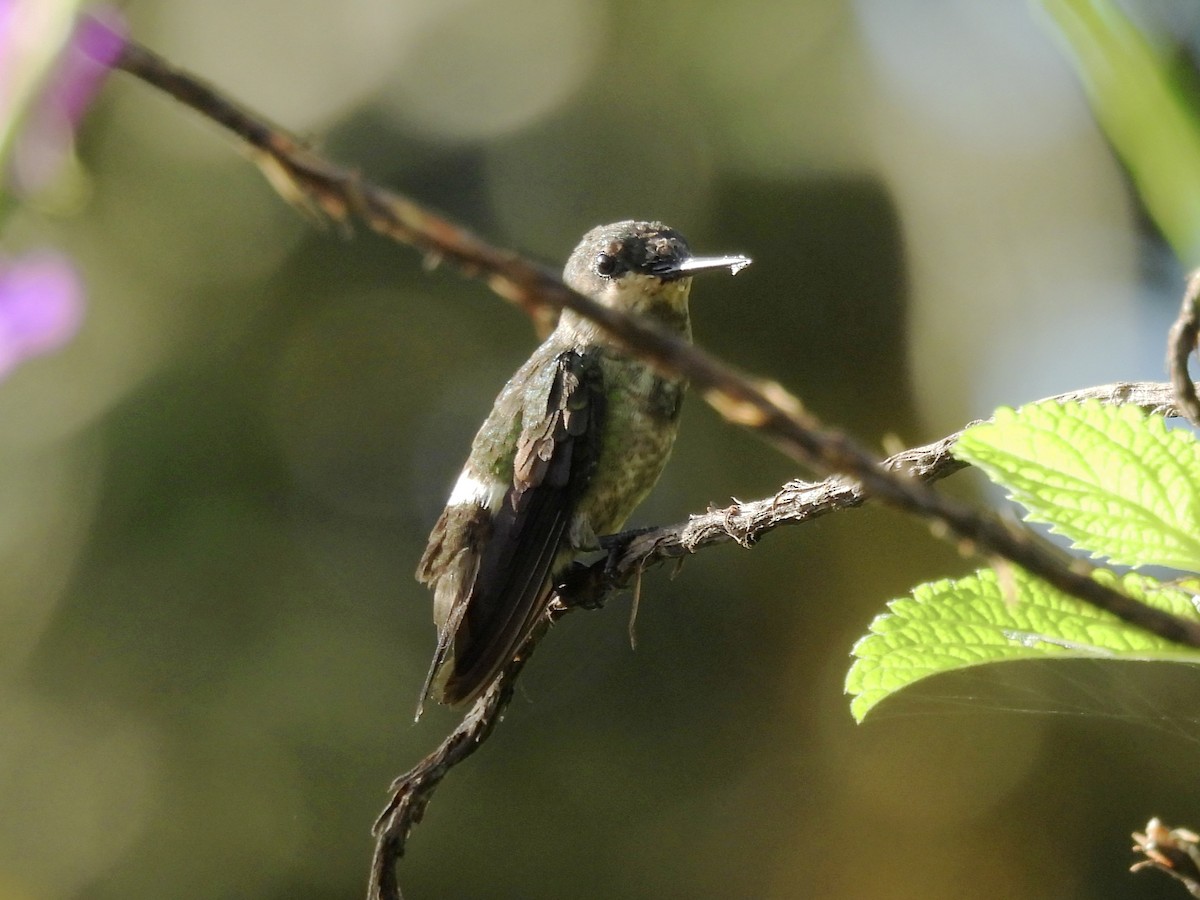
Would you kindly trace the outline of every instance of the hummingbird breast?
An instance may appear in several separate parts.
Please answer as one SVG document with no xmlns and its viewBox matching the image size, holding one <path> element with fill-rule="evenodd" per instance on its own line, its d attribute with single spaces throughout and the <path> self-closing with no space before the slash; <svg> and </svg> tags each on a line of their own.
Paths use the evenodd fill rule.
<svg viewBox="0 0 1200 900">
<path fill-rule="evenodd" d="M 607 398 L 604 433 L 595 474 L 587 490 L 579 497 L 572 534 L 599 536 L 618 531 L 656 483 L 670 455 L 677 431 L 686 382 L 662 376 L 643 363 L 614 353 L 606 353 L 601 361 Z"/>
</svg>

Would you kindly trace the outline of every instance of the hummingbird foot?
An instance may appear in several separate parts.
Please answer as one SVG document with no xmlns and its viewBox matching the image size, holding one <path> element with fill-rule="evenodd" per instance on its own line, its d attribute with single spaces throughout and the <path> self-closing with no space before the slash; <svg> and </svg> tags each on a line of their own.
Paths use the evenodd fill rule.
<svg viewBox="0 0 1200 900">
<path fill-rule="evenodd" d="M 560 577 L 556 590 L 559 599 L 565 606 L 598 609 L 602 607 L 608 594 L 624 586 L 621 567 L 621 562 L 631 541 L 644 534 L 654 531 L 654 527 L 646 527 L 598 537 L 594 535 L 580 535 L 578 527 L 573 537 L 581 538 L 580 542 L 589 546 L 574 546 L 580 552 L 604 552 L 604 559 L 590 562 L 573 561 Z"/>
<path fill-rule="evenodd" d="M 627 530 L 604 536 L 598 539 L 599 548 L 608 551 L 616 549 L 623 549 L 636 538 L 656 530 L 659 526 L 649 526 Z"/>
<path fill-rule="evenodd" d="M 576 607 L 591 610 L 599 609 L 603 607 L 607 594 L 604 567 L 598 564 L 588 564 L 580 562 L 573 562 L 562 575 L 555 591 L 559 601 L 566 607 Z"/>
<path fill-rule="evenodd" d="M 604 565 L 604 574 L 606 582 L 613 587 L 621 587 L 624 579 L 621 578 L 621 563 L 625 553 L 634 540 L 641 536 L 657 530 L 655 526 L 627 530 L 614 534 L 602 536 L 599 540 L 599 547 L 607 553 Z"/>
</svg>

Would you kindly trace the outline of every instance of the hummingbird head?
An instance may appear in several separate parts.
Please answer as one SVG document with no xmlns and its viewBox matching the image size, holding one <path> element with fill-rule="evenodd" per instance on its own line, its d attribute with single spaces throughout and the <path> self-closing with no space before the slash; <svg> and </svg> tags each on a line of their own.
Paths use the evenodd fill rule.
<svg viewBox="0 0 1200 900">
<path fill-rule="evenodd" d="M 699 257 L 693 255 L 686 240 L 679 232 L 660 223 L 629 220 L 594 228 L 585 235 L 568 260 L 563 277 L 568 286 L 606 305 L 649 318 L 679 330 L 686 331 L 688 318 L 687 306 L 692 276 L 698 272 L 728 268 L 733 275 L 751 263 L 745 256 Z M 573 314 L 564 313 L 563 321 L 566 326 L 578 329 L 581 325 Z"/>
</svg>

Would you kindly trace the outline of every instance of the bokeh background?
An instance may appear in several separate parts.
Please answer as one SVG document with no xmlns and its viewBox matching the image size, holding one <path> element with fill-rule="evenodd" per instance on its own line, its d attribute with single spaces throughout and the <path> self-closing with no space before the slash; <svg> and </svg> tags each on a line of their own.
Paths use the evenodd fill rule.
<svg viewBox="0 0 1200 900">
<path fill-rule="evenodd" d="M 317 228 L 282 203 L 219 130 L 129 77 L 115 74 L 80 139 L 81 168 L 55 207 L 19 212 L 8 240 L 66 248 L 84 268 L 91 296 L 83 333 L 62 353 L 29 363 L 0 386 L 0 898 L 342 898 L 364 891 L 373 822 L 390 780 L 430 750 L 457 719 L 444 709 L 411 719 L 434 639 L 428 594 L 411 578 L 427 534 L 494 394 L 536 343 L 528 321 L 481 286 L 372 235 Z M 693 307 L 697 341 L 740 367 L 781 380 L 821 417 L 873 445 L 927 442 L 994 408 L 1096 383 L 1158 377 L 1184 270 L 1152 227 L 1089 109 L 1070 59 L 1037 4 L 848 0 L 660 0 L 263 0 L 129 0 L 132 35 L 374 179 L 407 192 L 498 242 L 558 264 L 591 225 L 628 217 L 659 218 L 682 230 L 699 251 L 754 256 L 746 273 L 697 283 Z M 775 533 L 752 551 L 723 547 L 645 577 L 635 653 L 626 639 L 628 598 L 567 618 L 542 645 L 493 741 L 447 779 L 410 843 L 400 876 L 408 897 L 1129 898 L 1183 896 L 1160 875 L 1129 876 L 1128 833 L 1156 813 L 1174 824 L 1200 825 L 1198 673 L 1180 668 L 1084 663 L 985 670 L 923 684 L 856 727 L 841 689 L 852 644 L 887 601 L 918 582 L 976 566 L 902 515 L 871 507 Z M 672 465 L 632 525 L 674 522 L 711 505 L 764 496 L 801 471 L 691 397 Z M 1155 46 L 1200 51 L 1200 6 L 1164 0 L 1126 7 Z M 979 485 L 961 477 L 947 489 L 980 498 Z"/>
</svg>

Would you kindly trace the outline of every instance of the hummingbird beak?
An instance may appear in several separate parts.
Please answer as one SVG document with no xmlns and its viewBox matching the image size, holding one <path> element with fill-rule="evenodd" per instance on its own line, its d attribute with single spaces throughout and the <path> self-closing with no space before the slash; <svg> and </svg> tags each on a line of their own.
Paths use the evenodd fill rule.
<svg viewBox="0 0 1200 900">
<path fill-rule="evenodd" d="M 683 277 L 690 276 L 698 272 L 727 268 L 730 270 L 730 274 L 734 275 L 751 264 L 752 260 L 744 255 L 732 255 L 719 257 L 690 257 L 673 264 L 671 273 L 677 277 Z"/>
</svg>

